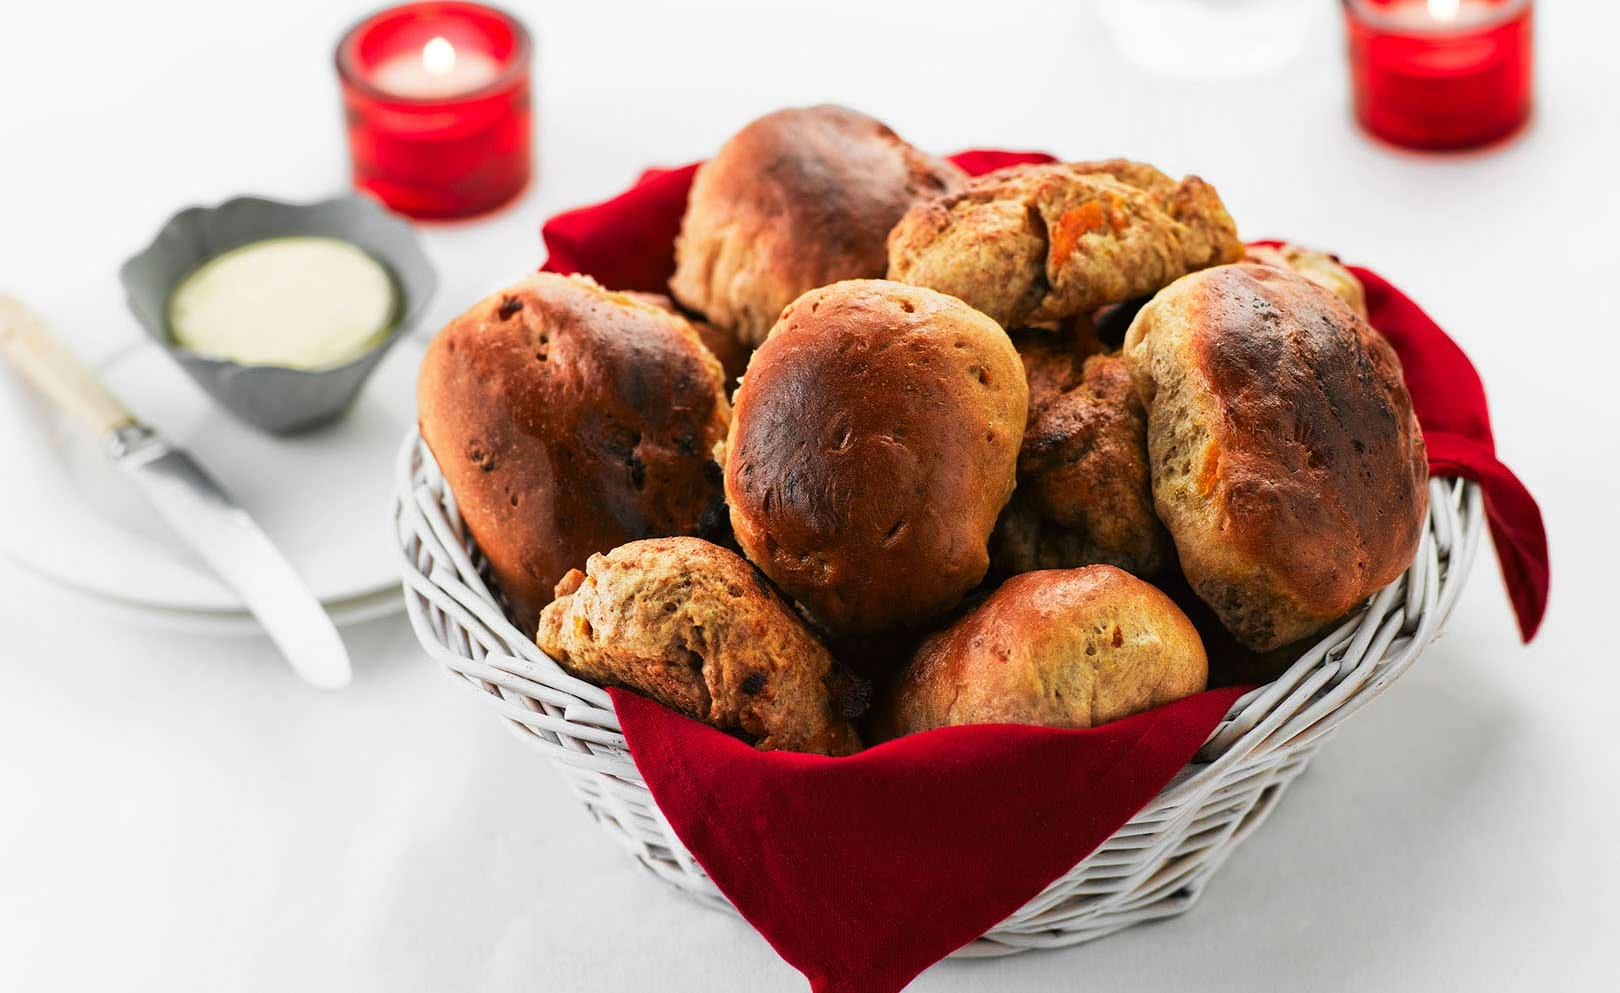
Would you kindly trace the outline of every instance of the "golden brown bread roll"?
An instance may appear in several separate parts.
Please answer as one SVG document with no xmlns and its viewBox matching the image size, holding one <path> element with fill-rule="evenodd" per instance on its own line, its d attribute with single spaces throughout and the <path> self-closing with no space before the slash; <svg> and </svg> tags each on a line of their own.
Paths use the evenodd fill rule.
<svg viewBox="0 0 1620 993">
<path fill-rule="evenodd" d="M 919 199 L 955 188 L 965 177 L 955 165 L 916 150 L 879 121 L 844 107 L 826 106 L 784 109 L 755 120 L 735 135 L 696 173 L 676 247 L 676 271 L 669 285 L 676 299 L 750 346 L 758 345 L 786 305 L 805 291 L 843 279 L 882 277 L 886 266 L 885 238 L 907 208 Z"/>
<path fill-rule="evenodd" d="M 712 452 L 730 420 L 721 368 L 685 319 L 622 294 L 608 292 L 589 279 L 539 273 L 493 295 L 446 325 L 428 349 L 417 380 L 420 429 L 519 624 L 527 629 L 561 577 L 592 554 L 637 538 L 675 534 L 724 534 L 725 518 L 720 473 Z"/>
<path fill-rule="evenodd" d="M 1237 264 L 1191 274 L 1162 291 L 1135 317 L 1123 353 L 1148 413 L 1148 439 L 1156 507 L 1173 539 L 1186 578 L 1243 645 L 1263 652 L 1311 634 L 1399 576 L 1415 555 L 1427 506 L 1425 449 L 1396 354 L 1386 341 L 1337 297 L 1303 276 L 1261 265 Z"/>
<path fill-rule="evenodd" d="M 858 280 L 813 290 L 792 303 L 753 358 L 737 395 L 725 466 L 725 489 L 736 539 L 749 558 L 834 635 L 868 634 L 920 624 L 948 610 L 983 576 L 988 566 L 987 537 L 1014 487 L 1015 464 L 1027 412 L 1027 389 L 1017 353 L 996 323 L 956 299 L 929 290 L 876 280 Z"/>
<path fill-rule="evenodd" d="M 1090 335 L 1033 331 L 1013 336 L 1029 382 L 1029 416 L 1018 461 L 1018 487 L 996 527 L 991 550 L 996 567 L 1005 574 L 1106 563 L 1139 575 L 1153 575 L 1170 563 L 1170 540 L 1154 511 L 1147 458 L 1146 415 L 1121 358 L 1097 353 L 1098 343 Z"/>
<path fill-rule="evenodd" d="M 864 695 L 759 573 L 736 554 L 696 538 L 676 537 L 632 542 L 589 559 L 584 573 L 572 571 L 557 588 L 557 598 L 540 614 L 537 645 L 572 674 L 599 684 L 629 687 L 697 719 L 748 737 L 758 748 L 844 755 L 861 748 L 845 707 L 864 703 Z"/>
<path fill-rule="evenodd" d="M 1025 573 L 1007 581 L 979 607 L 923 644 L 873 719 L 880 736 L 890 738 L 953 724 L 1014 723 L 1069 728 L 1091 727 L 1178 700 L 1205 689 L 1208 660 L 1194 626 L 1169 598 L 1147 583 L 1111 566 L 1091 566 L 1079 569 Z"/>
<path fill-rule="evenodd" d="M 1012 166 L 974 178 L 961 189 L 911 207 L 889 235 L 889 278 L 955 295 L 1011 329 L 1081 314 L 1155 291 L 1189 271 L 1239 259 L 1243 251 L 1234 224 L 1213 188 L 1195 176 L 1176 182 L 1150 166 L 1118 159 L 1101 162 Z"/>
<path fill-rule="evenodd" d="M 1290 243 L 1278 246 L 1254 245 L 1247 248 L 1243 261 L 1265 265 L 1298 273 L 1333 293 L 1364 319 L 1368 316 L 1364 287 L 1358 278 L 1332 256 Z"/>
</svg>

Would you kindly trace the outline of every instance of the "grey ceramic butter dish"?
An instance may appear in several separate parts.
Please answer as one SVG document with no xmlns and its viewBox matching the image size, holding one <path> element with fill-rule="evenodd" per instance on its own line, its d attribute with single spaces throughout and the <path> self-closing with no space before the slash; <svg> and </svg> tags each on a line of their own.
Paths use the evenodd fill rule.
<svg viewBox="0 0 1620 993">
<path fill-rule="evenodd" d="M 248 423 L 279 435 L 309 429 L 337 418 L 349 408 L 366 380 L 395 341 L 412 326 L 431 297 L 438 282 L 410 224 L 367 197 L 352 195 L 308 204 L 296 204 L 249 196 L 237 197 L 213 207 L 191 207 L 173 216 L 146 248 L 126 261 L 119 270 L 129 307 L 144 330 L 226 409 Z M 237 247 L 267 239 L 290 236 L 325 236 L 347 241 L 366 251 L 389 271 L 397 296 L 393 319 L 385 334 L 366 352 L 345 364 L 313 370 L 267 365 L 247 365 L 195 353 L 176 344 L 169 329 L 169 301 L 181 282 L 207 260 Z"/>
</svg>

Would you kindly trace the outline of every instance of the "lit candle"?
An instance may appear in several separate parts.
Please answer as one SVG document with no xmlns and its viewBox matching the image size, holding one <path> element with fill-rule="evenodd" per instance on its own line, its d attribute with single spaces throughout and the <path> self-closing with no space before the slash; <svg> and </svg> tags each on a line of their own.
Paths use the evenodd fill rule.
<svg viewBox="0 0 1620 993">
<path fill-rule="evenodd" d="M 532 154 L 529 35 L 521 24 L 500 10 L 458 0 L 424 0 L 370 14 L 342 37 L 335 52 L 356 187 L 371 193 L 396 210 L 417 217 L 464 217 L 493 209 L 515 198 L 529 182 Z"/>
<path fill-rule="evenodd" d="M 403 54 L 381 62 L 373 72 L 372 81 L 378 88 L 394 95 L 418 100 L 443 99 L 467 94 L 490 84 L 499 75 L 499 66 L 491 57 L 477 51 L 460 52 L 443 36 L 435 36 L 424 44 L 419 54 Z"/>
<path fill-rule="evenodd" d="M 1488 143 L 1512 133 L 1528 118 L 1531 104 L 1531 0 L 1345 0 L 1355 112 L 1362 125 L 1375 135 L 1402 146 L 1423 149 L 1465 148 Z"/>
</svg>

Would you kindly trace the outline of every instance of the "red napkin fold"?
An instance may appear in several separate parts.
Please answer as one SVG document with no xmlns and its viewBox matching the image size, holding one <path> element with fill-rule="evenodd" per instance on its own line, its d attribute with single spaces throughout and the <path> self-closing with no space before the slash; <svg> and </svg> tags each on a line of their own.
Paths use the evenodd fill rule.
<svg viewBox="0 0 1620 993">
<path fill-rule="evenodd" d="M 1424 434 L 1431 475 L 1465 477 L 1480 483 L 1490 532 L 1523 641 L 1529 642 L 1535 635 L 1545 614 L 1550 582 L 1550 560 L 1542 516 L 1533 497 L 1519 479 L 1497 458 L 1484 389 L 1479 375 L 1459 346 L 1415 303 L 1378 274 L 1361 266 L 1348 266 L 1365 286 L 1370 323 L 1390 341 L 1402 359 L 1405 380 Z"/>
<path fill-rule="evenodd" d="M 805 974 L 816 993 L 895 993 L 925 968 L 995 925 L 1101 844 L 1160 791 L 1205 741 L 1241 690 L 1215 690 L 1097 729 L 1070 731 L 1003 725 L 948 728 L 904 738 L 843 759 L 759 751 L 631 692 L 609 691 L 637 766 L 674 831 L 727 897 L 783 958 Z M 1497 460 L 1480 378 L 1459 348 L 1414 304 L 1375 273 L 1352 267 L 1366 285 L 1371 321 L 1400 352 L 1435 474 L 1463 475 L 1481 483 L 1492 534 L 1524 639 L 1532 637 L 1545 609 L 1549 570 L 1545 535 L 1537 506 L 1521 483 Z M 663 292 L 673 269 L 673 247 L 695 166 L 646 171 L 631 190 L 608 202 L 558 215 L 544 225 L 548 272 L 587 272 L 609 287 Z M 1052 161 L 1042 153 L 971 151 L 953 157 L 971 175 L 1014 163 Z"/>
<path fill-rule="evenodd" d="M 677 835 L 742 914 L 786 961 L 804 973 L 816 993 L 895 993 L 924 969 L 1010 915 L 1119 829 L 1186 764 L 1244 689 L 1227 687 L 1096 728 L 1077 732 L 1009 724 L 953 727 L 898 739 L 845 758 L 761 751 L 632 692 L 609 690 L 634 759 Z"/>
</svg>

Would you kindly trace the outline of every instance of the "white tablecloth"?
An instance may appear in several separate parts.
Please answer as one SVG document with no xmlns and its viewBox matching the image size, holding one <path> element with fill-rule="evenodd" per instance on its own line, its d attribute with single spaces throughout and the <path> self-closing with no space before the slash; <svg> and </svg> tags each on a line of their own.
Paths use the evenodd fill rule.
<svg viewBox="0 0 1620 993">
<path fill-rule="evenodd" d="M 1038 147 L 1081 158 L 1123 153 L 1216 182 L 1247 236 L 1297 236 L 1377 266 L 1421 301 L 1468 349 L 1490 388 L 1501 451 L 1542 500 L 1556 563 L 1552 608 L 1539 641 L 1520 648 L 1491 556 L 1482 556 L 1446 636 L 1394 690 L 1348 725 L 1187 916 L 1072 950 L 934 967 L 915 990 L 1613 989 L 1620 927 L 1614 759 L 1620 678 L 1614 639 L 1620 448 L 1614 384 L 1620 316 L 1615 285 L 1620 77 L 1611 53 L 1620 24 L 1612 4 L 1541 4 L 1538 117 L 1522 138 L 1488 153 L 1421 158 L 1371 144 L 1347 120 L 1342 42 L 1331 6 L 1321 1 L 1300 55 L 1261 78 L 1191 83 L 1125 66 L 1086 4 L 904 5 L 826 0 L 785 8 L 713 3 L 682 15 L 651 4 L 522 4 L 538 36 L 539 179 L 520 204 L 488 221 L 426 229 L 443 281 L 433 325 L 538 264 L 540 218 L 619 189 L 644 165 L 698 158 L 749 117 L 782 104 L 834 99 L 870 110 L 925 147 Z M 323 696 L 296 683 L 263 640 L 173 634 L 114 613 L 0 562 L 0 989 L 799 990 L 803 981 L 738 919 L 694 907 L 635 866 L 596 829 L 549 766 L 423 659 L 401 617 L 346 631 L 358 672 L 350 692 Z M 136 333 L 120 302 L 114 267 L 177 206 L 247 191 L 307 199 L 343 188 L 346 165 L 330 58 L 335 37 L 366 6 L 291 0 L 249 8 L 202 1 L 4 3 L 0 21 L 0 289 L 21 293 L 90 355 Z"/>
</svg>

